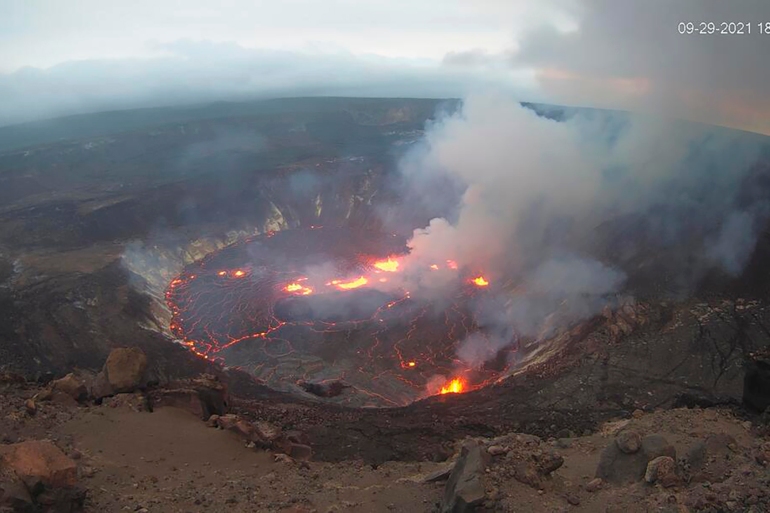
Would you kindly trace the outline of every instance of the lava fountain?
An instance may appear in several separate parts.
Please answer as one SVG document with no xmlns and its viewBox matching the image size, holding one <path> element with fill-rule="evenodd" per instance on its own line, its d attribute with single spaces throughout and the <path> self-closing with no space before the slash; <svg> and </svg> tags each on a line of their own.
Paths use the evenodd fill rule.
<svg viewBox="0 0 770 513">
<path fill-rule="evenodd" d="M 408 291 L 395 287 L 384 289 L 378 286 L 402 271 L 401 261 L 408 250 L 403 239 L 391 235 L 332 228 L 320 228 L 270 233 L 237 243 L 190 265 L 170 283 L 165 297 L 172 314 L 171 330 L 194 354 L 246 370 L 276 389 L 301 393 L 320 389 L 318 383 L 342 383 L 333 394 L 318 394 L 329 400 L 357 406 L 401 406 L 430 395 L 429 384 L 442 377 L 446 384 L 438 394 L 463 393 L 496 380 L 507 370 L 508 357 L 504 354 L 482 368 L 465 369 L 456 356 L 457 344 L 478 329 L 469 308 L 469 300 L 491 285 L 482 275 L 460 281 L 467 284 L 440 307 L 425 300 L 412 299 Z M 460 273 L 456 263 L 450 260 L 425 269 Z M 450 378 L 461 373 L 465 378 Z"/>
</svg>

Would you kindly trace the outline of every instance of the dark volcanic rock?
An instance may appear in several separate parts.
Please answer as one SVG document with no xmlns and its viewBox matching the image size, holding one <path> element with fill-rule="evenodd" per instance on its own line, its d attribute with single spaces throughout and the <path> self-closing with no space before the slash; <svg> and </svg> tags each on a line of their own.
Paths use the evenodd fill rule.
<svg viewBox="0 0 770 513">
<path fill-rule="evenodd" d="M 446 485 L 444 497 L 441 506 L 442 513 L 461 513 L 472 511 L 474 507 L 482 503 L 485 498 L 485 491 L 483 483 L 483 478 L 488 456 L 481 445 L 476 442 L 469 442 L 463 445 L 460 456 L 454 468 Z"/>
<path fill-rule="evenodd" d="M 616 438 L 616 443 L 621 451 L 627 454 L 632 454 L 637 452 L 641 446 L 641 436 L 634 431 L 628 430 L 623 430 Z"/>
<path fill-rule="evenodd" d="M 110 383 L 104 370 L 101 370 L 94 378 L 91 384 L 90 394 L 94 399 L 98 401 L 106 397 L 114 395 L 115 391 Z"/>
<path fill-rule="evenodd" d="M 748 406 L 756 410 L 761 412 L 770 407 L 770 350 L 767 350 L 751 354 L 746 366 L 746 373 L 744 379 L 743 402 Z"/>
<path fill-rule="evenodd" d="M 320 397 L 327 398 L 335 397 L 341 394 L 345 389 L 351 387 L 338 380 L 334 380 L 329 382 L 316 383 L 303 381 L 299 382 L 299 386 L 309 393 Z"/>
<path fill-rule="evenodd" d="M 668 456 L 675 460 L 676 454 L 674 447 L 669 444 L 664 437 L 657 435 L 650 435 L 642 438 L 640 450 L 632 454 L 622 452 L 616 440 L 608 445 L 601 454 L 596 473 L 596 477 L 613 484 L 624 484 L 639 481 L 644 477 L 648 463 L 652 460 L 661 456 Z"/>
<path fill-rule="evenodd" d="M 514 476 L 516 480 L 524 484 L 526 484 L 536 489 L 542 489 L 543 485 L 542 478 L 533 462 L 521 461 L 516 463 L 514 469 Z"/>
<path fill-rule="evenodd" d="M 690 480 L 694 482 L 720 482 L 724 480 L 728 471 L 733 465 L 732 461 L 736 456 L 731 448 L 735 448 L 736 441 L 732 436 L 722 433 L 710 435 L 703 441 L 698 441 L 688 448 L 684 459 L 690 473 Z"/>
<path fill-rule="evenodd" d="M 20 480 L 10 479 L 0 484 L 0 511 L 5 511 L 4 508 L 10 508 L 10 511 L 26 513 L 35 511 L 35 505 L 33 499 L 25 485 Z"/>
</svg>

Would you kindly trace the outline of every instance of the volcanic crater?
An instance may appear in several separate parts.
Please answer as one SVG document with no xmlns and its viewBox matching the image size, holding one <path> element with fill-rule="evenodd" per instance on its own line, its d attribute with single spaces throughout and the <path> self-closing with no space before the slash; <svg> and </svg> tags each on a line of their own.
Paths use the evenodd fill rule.
<svg viewBox="0 0 770 513">
<path fill-rule="evenodd" d="M 399 275 L 400 260 L 408 251 L 403 236 L 351 228 L 314 227 L 268 233 L 235 243 L 185 267 L 184 271 L 172 280 L 166 293 L 173 334 L 198 355 L 247 371 L 276 389 L 302 394 L 305 390 L 333 401 L 355 406 L 401 406 L 433 394 L 468 391 L 500 378 L 508 367 L 510 347 L 482 368 L 470 369 L 456 357 L 457 343 L 478 330 L 467 301 L 485 292 L 486 281 L 465 279 L 465 285 L 445 307 L 414 297 L 402 287 L 388 288 L 391 279 Z M 430 266 L 435 273 L 461 273 L 451 260 Z"/>
<path fill-rule="evenodd" d="M 628 271 L 628 288 L 636 300 L 618 303 L 538 340 L 535 358 L 521 359 L 530 348 L 512 344 L 473 372 L 457 360 L 457 342 L 482 330 L 469 313 L 472 302 L 507 286 L 473 268 L 452 270 L 448 261 L 433 261 L 439 272 L 456 272 L 463 287 L 444 304 L 425 300 L 405 288 L 380 286 L 379 278 L 396 279 L 387 268 L 405 257 L 410 233 L 446 212 L 426 211 L 401 223 L 411 229 L 393 235 L 381 221 L 413 198 L 397 187 L 399 159 L 424 136 L 424 128 L 448 103 L 436 100 L 296 99 L 110 115 L 107 134 L 100 117 L 83 116 L 0 133 L 15 146 L 2 148 L 0 186 L 0 357 L 5 367 L 42 382 L 79 368 L 99 370 L 113 347 L 139 346 L 148 356 L 151 382 L 166 383 L 208 372 L 227 380 L 239 412 L 304 430 L 319 460 L 362 459 L 374 463 L 395 459 L 441 459 L 454 441 L 469 435 L 493 435 L 515 430 L 553 437 L 565 428 L 580 433 L 607 418 L 645 409 L 686 404 L 765 404 L 765 393 L 743 385 L 758 382 L 752 355 L 769 347 L 770 313 L 767 303 L 770 234 L 766 225 L 756 226 L 757 243 L 739 276 L 711 271 L 697 288 L 679 296 L 669 292 L 692 253 L 690 240 L 645 238 L 653 230 L 631 215 L 619 215 L 581 240 L 605 261 Z M 770 158 L 765 157 L 743 181 L 748 199 L 767 196 Z M 431 189 L 437 197 L 453 194 L 451 184 Z M 340 406 L 402 406 L 397 408 L 345 408 Z"/>
</svg>

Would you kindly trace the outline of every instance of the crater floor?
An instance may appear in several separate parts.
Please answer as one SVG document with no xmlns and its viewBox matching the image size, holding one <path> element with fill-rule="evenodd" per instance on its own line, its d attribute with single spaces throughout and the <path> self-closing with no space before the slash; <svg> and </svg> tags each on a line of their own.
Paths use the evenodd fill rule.
<svg viewBox="0 0 770 513">
<path fill-rule="evenodd" d="M 226 248 L 186 267 L 171 283 L 165 297 L 172 313 L 171 329 L 194 353 L 246 370 L 276 389 L 297 392 L 309 391 L 334 401 L 357 406 L 400 406 L 439 392 L 454 379 L 462 379 L 461 389 L 477 388 L 498 378 L 506 370 L 508 358 L 503 354 L 484 369 L 466 369 L 455 357 L 456 344 L 478 329 L 469 311 L 467 301 L 484 291 L 468 285 L 445 305 L 437 306 L 426 300 L 413 299 L 403 287 L 383 292 L 373 285 L 386 282 L 398 272 L 397 256 L 406 252 L 403 240 L 397 236 L 367 231 L 336 228 L 318 228 L 265 234 Z"/>
</svg>

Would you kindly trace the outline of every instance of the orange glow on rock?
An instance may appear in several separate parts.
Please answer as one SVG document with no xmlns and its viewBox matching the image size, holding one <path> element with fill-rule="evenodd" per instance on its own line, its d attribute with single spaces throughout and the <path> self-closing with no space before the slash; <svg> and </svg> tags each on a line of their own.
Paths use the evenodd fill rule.
<svg viewBox="0 0 770 513">
<path fill-rule="evenodd" d="M 374 267 L 382 271 L 389 272 L 395 272 L 398 270 L 399 264 L 398 260 L 393 259 L 392 257 L 388 257 L 388 260 L 378 261 L 374 263 Z"/>
<path fill-rule="evenodd" d="M 227 272 L 223 270 L 217 273 L 217 275 L 222 277 L 225 276 L 226 276 Z"/>
<path fill-rule="evenodd" d="M 485 287 L 489 285 L 489 283 L 483 276 L 479 276 L 477 277 L 472 279 L 472 281 L 476 286 L 481 287 Z"/>
<path fill-rule="evenodd" d="M 412 361 L 411 361 L 407 363 L 409 367 L 414 367 L 416 366 L 416 362 Z"/>
<path fill-rule="evenodd" d="M 245 271 L 241 270 L 236 270 L 235 272 L 234 270 L 233 276 L 237 277 L 238 278 L 245 276 Z"/>
<path fill-rule="evenodd" d="M 465 387 L 465 385 L 461 378 L 453 378 L 449 383 L 442 387 L 439 393 L 442 395 L 452 393 L 462 393 Z"/>
<path fill-rule="evenodd" d="M 432 264 L 431 266 L 430 264 L 430 269 L 434 270 L 438 270 L 439 268 L 437 264 Z"/>
<path fill-rule="evenodd" d="M 450 269 L 457 270 L 458 268 L 458 266 L 456 262 L 452 260 L 447 260 L 447 265 Z"/>
</svg>

